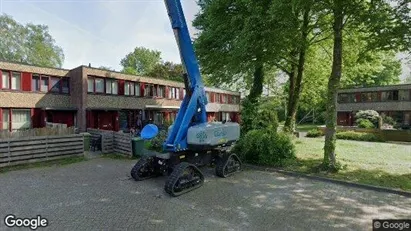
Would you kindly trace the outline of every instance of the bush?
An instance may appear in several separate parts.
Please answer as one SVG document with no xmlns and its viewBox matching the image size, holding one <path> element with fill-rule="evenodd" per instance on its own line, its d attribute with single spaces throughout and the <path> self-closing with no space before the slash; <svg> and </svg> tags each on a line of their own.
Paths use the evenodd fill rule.
<svg viewBox="0 0 411 231">
<path fill-rule="evenodd" d="M 366 141 L 371 142 L 384 142 L 384 139 L 379 135 L 371 133 L 362 133 L 351 131 L 346 131 L 344 132 L 340 132 L 336 134 L 337 139 L 348 140 Z"/>
<path fill-rule="evenodd" d="M 306 137 L 319 137 L 324 135 L 322 131 L 318 129 L 313 129 L 309 131 L 308 130 Z"/>
<path fill-rule="evenodd" d="M 270 102 L 262 101 L 261 99 L 257 99 L 256 102 L 251 102 L 247 97 L 243 102 L 242 106 L 241 117 L 242 122 L 241 125 L 241 134 L 244 135 L 251 130 L 264 129 L 268 128 L 274 130 L 272 131 L 277 131 L 278 126 L 279 126 L 277 114 L 274 107 Z"/>
<path fill-rule="evenodd" d="M 245 134 L 239 141 L 234 150 L 240 157 L 244 161 L 253 164 L 263 165 L 270 166 L 283 166 L 287 160 L 295 158 L 295 147 L 290 136 L 282 133 L 277 133 L 269 129 L 262 129 L 258 130 L 252 130 Z"/>
<path fill-rule="evenodd" d="M 355 116 L 357 126 L 363 119 L 368 120 L 375 126 L 373 127 L 378 127 L 380 116 L 378 112 L 373 110 L 365 110 L 357 112 Z"/>
<path fill-rule="evenodd" d="M 150 146 L 149 149 L 152 150 L 159 152 L 162 152 L 163 147 L 163 143 L 166 141 L 168 133 L 166 130 L 160 130 L 157 136 L 153 138 L 150 142 Z"/>
<path fill-rule="evenodd" d="M 374 124 L 369 120 L 367 119 L 363 119 L 361 118 L 357 120 L 357 126 L 360 128 L 364 128 L 368 129 L 375 128 Z"/>
</svg>

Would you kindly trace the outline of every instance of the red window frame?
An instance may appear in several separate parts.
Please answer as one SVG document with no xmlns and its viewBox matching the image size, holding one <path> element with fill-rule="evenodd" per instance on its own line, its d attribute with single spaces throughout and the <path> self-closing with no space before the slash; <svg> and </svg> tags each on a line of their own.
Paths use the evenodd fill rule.
<svg viewBox="0 0 411 231">
<path fill-rule="evenodd" d="M 17 71 L 5 70 L 0 70 L 0 89 L 4 90 L 15 91 L 22 91 L 23 89 L 23 76 L 22 72 Z M 13 73 L 19 73 L 20 75 L 20 89 L 12 89 L 12 77 Z M 2 84 L 3 76 L 3 72 L 8 72 L 9 76 L 8 75 L 9 80 L 9 84 L 8 88 L 3 88 L 3 82 Z"/>
<path fill-rule="evenodd" d="M 70 79 L 69 77 L 65 77 L 46 75 L 42 74 L 32 73 L 31 78 L 31 87 L 30 91 L 33 92 L 49 93 L 56 94 L 62 94 L 69 95 L 71 91 Z M 58 91 L 52 91 L 51 83 L 51 79 L 54 78 L 58 79 Z M 41 88 L 43 79 L 48 81 L 47 90 L 48 91 L 42 91 Z M 33 86 L 33 80 L 34 78 L 38 78 L 39 84 L 38 89 L 35 89 L 35 86 Z M 67 81 L 68 91 L 67 93 L 63 92 L 63 80 L 66 81 Z"/>
</svg>

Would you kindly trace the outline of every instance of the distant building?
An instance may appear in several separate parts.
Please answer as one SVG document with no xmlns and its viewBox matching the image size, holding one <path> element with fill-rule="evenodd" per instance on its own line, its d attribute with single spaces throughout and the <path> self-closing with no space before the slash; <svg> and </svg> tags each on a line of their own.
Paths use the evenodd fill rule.
<svg viewBox="0 0 411 231">
<path fill-rule="evenodd" d="M 353 126 L 355 122 L 355 118 L 354 117 L 356 113 L 361 110 L 374 110 L 383 115 L 390 116 L 403 125 L 407 126 L 411 124 L 411 84 L 403 84 L 401 85 L 395 85 L 375 87 L 343 89 L 339 90 L 337 104 L 337 124 L 343 126 Z"/>
<path fill-rule="evenodd" d="M 185 93 L 183 82 L 178 82 L 148 77 L 130 75 L 83 66 L 78 67 L 70 70 L 64 69 L 48 68 L 0 61 L 0 130 L 10 130 L 45 127 L 46 122 L 61 123 L 77 127 L 80 131 L 84 131 L 88 128 L 96 128 L 115 131 L 128 129 L 136 125 L 139 117 L 142 121 L 151 121 L 159 125 L 163 124 L 165 120 L 174 120 Z M 213 88 L 206 88 L 206 94 L 209 102 L 206 108 L 209 121 L 214 120 L 218 121 L 227 120 L 235 121 L 239 120 L 240 102 L 240 93 Z"/>
</svg>

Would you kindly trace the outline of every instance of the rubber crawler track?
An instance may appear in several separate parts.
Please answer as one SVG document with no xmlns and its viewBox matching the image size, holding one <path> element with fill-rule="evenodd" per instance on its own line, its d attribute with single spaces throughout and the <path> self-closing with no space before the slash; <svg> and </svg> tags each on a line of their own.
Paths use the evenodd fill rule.
<svg viewBox="0 0 411 231">
<path fill-rule="evenodd" d="M 181 162 L 181 163 L 177 165 L 171 174 L 167 179 L 166 183 L 165 184 L 165 191 L 172 196 L 176 197 L 189 192 L 200 187 L 204 184 L 204 176 L 198 168 L 194 165 L 187 162 Z M 201 182 L 198 184 L 188 189 L 184 190 L 180 192 L 174 192 L 174 187 L 177 182 L 181 176 L 184 172 L 185 168 L 186 169 L 190 167 L 192 168 L 200 174 Z"/>
<path fill-rule="evenodd" d="M 146 177 L 140 177 L 138 173 L 140 169 L 146 165 L 150 164 L 152 163 L 148 163 L 152 161 L 150 157 L 146 157 L 142 157 L 134 166 L 131 171 L 131 175 L 134 180 L 139 181 L 140 181 L 155 177 L 156 175 L 153 168 L 153 173 Z M 149 166 L 152 168 L 155 166 Z"/>
<path fill-rule="evenodd" d="M 225 154 L 221 159 L 217 161 L 216 170 L 216 175 L 220 177 L 225 178 L 241 170 L 242 163 L 241 162 L 241 161 L 236 154 Z M 236 171 L 230 173 L 226 173 L 225 170 L 226 167 L 230 158 L 234 158 L 235 159 L 239 162 L 240 166 L 240 170 Z"/>
</svg>

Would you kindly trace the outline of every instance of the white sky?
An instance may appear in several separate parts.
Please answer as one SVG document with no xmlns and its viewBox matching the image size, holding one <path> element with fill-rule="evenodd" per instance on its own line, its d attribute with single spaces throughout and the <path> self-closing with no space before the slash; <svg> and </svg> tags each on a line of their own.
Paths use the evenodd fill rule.
<svg viewBox="0 0 411 231">
<path fill-rule="evenodd" d="M 27 23 L 44 24 L 49 26 L 49 31 L 59 46 L 63 48 L 65 59 L 63 67 L 69 69 L 90 63 L 94 67 L 107 66 L 120 71 L 120 60 L 137 46 L 141 46 L 161 51 L 163 60 L 180 62 L 178 50 L 163 0 L 0 0 L 0 11 L 11 16 L 20 23 Z M 189 26 L 199 9 L 195 0 L 181 0 Z M 411 72 L 410 64 L 403 64 L 403 78 Z M 193 37 L 195 30 L 190 26 L 190 32 Z"/>
</svg>

